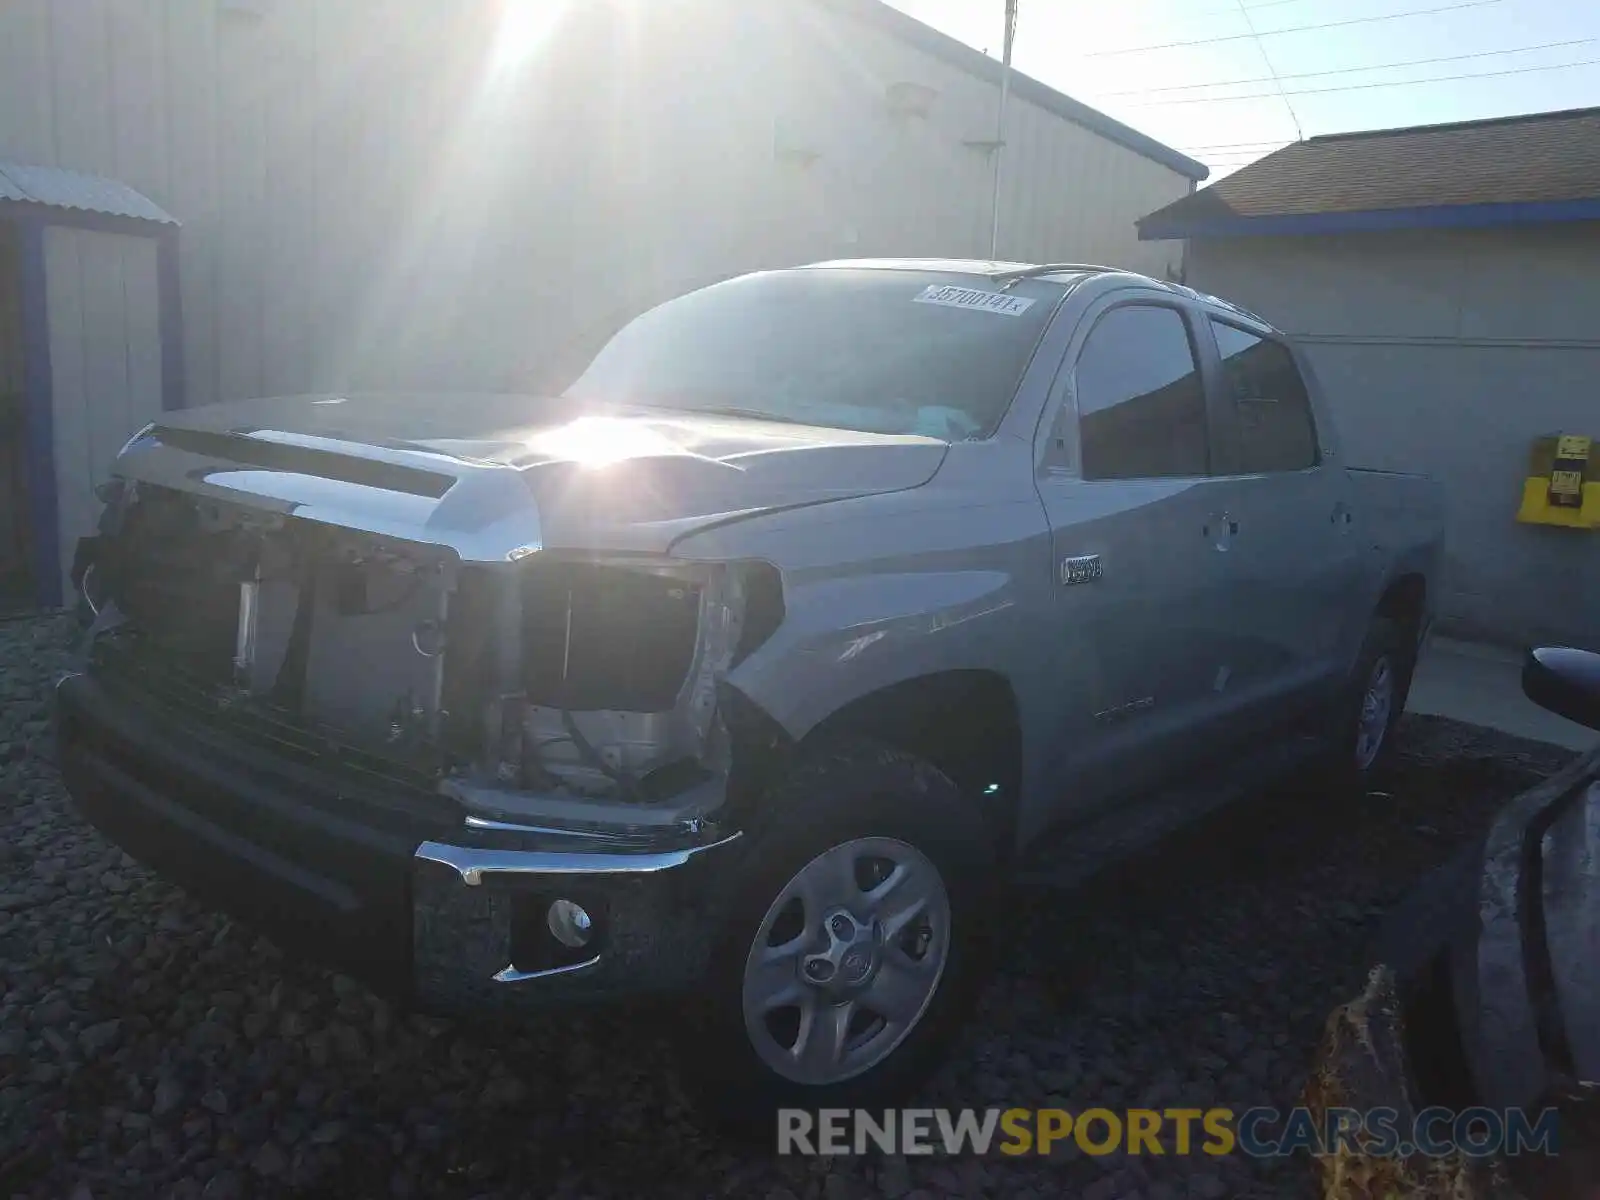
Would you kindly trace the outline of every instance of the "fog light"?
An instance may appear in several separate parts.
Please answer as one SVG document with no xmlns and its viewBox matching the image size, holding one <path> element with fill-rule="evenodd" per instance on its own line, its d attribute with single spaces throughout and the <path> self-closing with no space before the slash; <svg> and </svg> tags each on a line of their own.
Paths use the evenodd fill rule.
<svg viewBox="0 0 1600 1200">
<path fill-rule="evenodd" d="M 575 949 L 581 948 L 589 942 L 592 936 L 592 921 L 586 910 L 575 902 L 565 899 L 558 899 L 551 904 L 547 917 L 547 925 L 552 935 L 565 946 Z"/>
</svg>

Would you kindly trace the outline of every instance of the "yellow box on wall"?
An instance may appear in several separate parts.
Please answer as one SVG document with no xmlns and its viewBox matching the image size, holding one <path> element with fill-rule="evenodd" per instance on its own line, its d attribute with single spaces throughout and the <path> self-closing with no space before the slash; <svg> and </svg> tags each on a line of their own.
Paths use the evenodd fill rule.
<svg viewBox="0 0 1600 1200">
<path fill-rule="evenodd" d="M 1596 478 L 1596 466 L 1591 455 L 1592 439 L 1581 435 L 1553 435 L 1534 440 L 1530 455 L 1528 472 L 1517 517 L 1520 522 L 1586 529 L 1600 528 L 1600 479 Z"/>
</svg>

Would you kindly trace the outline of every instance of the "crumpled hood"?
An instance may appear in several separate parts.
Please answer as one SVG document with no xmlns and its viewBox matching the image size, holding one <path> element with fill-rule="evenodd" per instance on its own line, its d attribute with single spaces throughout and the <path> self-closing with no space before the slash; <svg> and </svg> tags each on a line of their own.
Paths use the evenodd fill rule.
<svg viewBox="0 0 1600 1200">
<path fill-rule="evenodd" d="M 937 438 L 885 435 L 658 409 L 578 407 L 567 401 L 522 396 L 434 395 L 300 396 L 244 401 L 164 414 L 153 433 L 120 460 L 117 473 L 343 526 L 454 546 L 469 559 L 496 561 L 531 548 L 659 551 L 708 524 L 779 509 L 920 486 L 938 470 L 948 446 Z"/>
</svg>

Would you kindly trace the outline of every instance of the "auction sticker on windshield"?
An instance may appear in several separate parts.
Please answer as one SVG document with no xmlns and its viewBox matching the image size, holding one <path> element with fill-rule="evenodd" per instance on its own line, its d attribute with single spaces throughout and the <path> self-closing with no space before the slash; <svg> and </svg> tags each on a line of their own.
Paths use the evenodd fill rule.
<svg viewBox="0 0 1600 1200">
<path fill-rule="evenodd" d="M 1035 303 L 1033 299 L 1018 297 L 996 292 L 951 285 L 930 285 L 914 298 L 915 302 L 998 313 L 1005 315 L 1020 315 Z"/>
</svg>

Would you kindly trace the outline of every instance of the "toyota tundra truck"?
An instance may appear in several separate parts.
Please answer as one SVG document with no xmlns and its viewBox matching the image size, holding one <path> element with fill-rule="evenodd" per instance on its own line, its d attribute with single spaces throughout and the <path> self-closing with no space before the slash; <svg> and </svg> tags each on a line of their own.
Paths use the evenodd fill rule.
<svg viewBox="0 0 1600 1200">
<path fill-rule="evenodd" d="M 749 1120 L 783 1106 L 877 1106 L 904 1096 L 946 1049 L 973 1001 L 1006 885 L 1029 872 L 1074 878 L 1193 818 L 1241 788 L 1298 778 L 1300 803 L 1334 806 L 1382 760 L 1431 619 L 1442 524 L 1440 498 L 1426 478 L 1348 468 L 1313 371 L 1289 341 L 1252 313 L 1188 288 L 1101 266 L 919 260 L 839 262 L 749 274 L 671 300 L 627 323 L 568 385 L 537 395 L 303 395 L 171 411 L 132 438 L 116 459 L 97 533 L 82 543 L 75 571 L 91 621 L 81 667 L 57 688 L 60 763 L 77 805 L 108 837 L 190 892 L 428 1012 L 505 1014 L 646 995 L 686 997 L 686 1069 L 715 1112 Z"/>
</svg>

